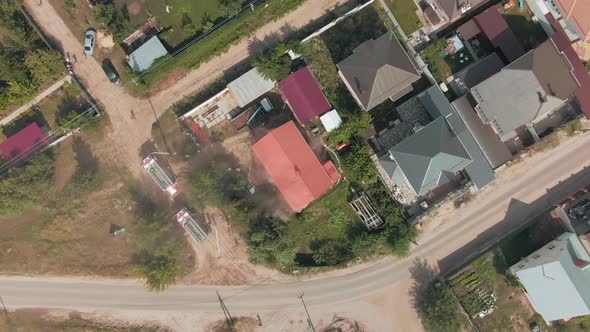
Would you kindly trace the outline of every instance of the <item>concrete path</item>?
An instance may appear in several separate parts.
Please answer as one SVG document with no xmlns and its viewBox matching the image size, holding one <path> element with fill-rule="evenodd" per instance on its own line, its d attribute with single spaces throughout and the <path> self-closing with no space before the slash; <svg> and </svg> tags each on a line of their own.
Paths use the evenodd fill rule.
<svg viewBox="0 0 590 332">
<path fill-rule="evenodd" d="M 72 79 L 70 75 L 66 75 L 65 77 L 56 82 L 45 90 L 39 94 L 26 104 L 20 107 L 14 111 L 4 118 L 0 120 L 0 126 L 4 126 L 11 122 L 27 111 L 46 97 L 51 94 L 57 90 L 67 82 L 71 83 Z"/>
</svg>

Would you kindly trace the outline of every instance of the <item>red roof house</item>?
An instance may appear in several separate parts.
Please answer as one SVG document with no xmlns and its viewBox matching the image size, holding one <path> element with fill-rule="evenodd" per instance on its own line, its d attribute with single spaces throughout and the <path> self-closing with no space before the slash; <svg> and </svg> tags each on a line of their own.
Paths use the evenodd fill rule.
<svg viewBox="0 0 590 332">
<path fill-rule="evenodd" d="M 515 35 L 499 12 L 496 6 L 492 6 L 476 16 L 473 19 L 480 30 L 492 44 L 495 47 L 499 48 L 510 63 L 525 54 L 525 50 Z"/>
<path fill-rule="evenodd" d="M 324 168 L 319 161 L 293 122 L 289 122 L 274 129 L 253 145 L 252 149 L 254 154 L 278 189 L 291 209 L 296 212 L 302 211 L 306 206 L 329 190 L 340 176 L 332 163 L 326 163 Z"/>
<path fill-rule="evenodd" d="M 556 31 L 551 37 L 550 37 L 560 51 L 564 53 L 564 54 L 570 62 L 573 68 L 573 73 L 580 85 L 575 92 L 575 95 L 579 105 L 586 118 L 590 118 L 590 77 L 587 72 L 584 65 L 573 48 L 562 27 L 553 17 L 550 13 L 544 15 L 548 21 Z"/>
<path fill-rule="evenodd" d="M 293 111 L 297 119 L 303 126 L 314 118 L 330 110 L 331 108 L 330 104 L 323 93 L 319 85 L 308 68 L 305 67 L 291 74 L 285 79 L 279 82 L 278 84 L 283 93 L 285 100 Z"/>
<path fill-rule="evenodd" d="M 27 156 L 43 148 L 48 144 L 46 136 L 36 123 L 33 123 L 15 134 L 11 136 L 0 144 L 0 153 L 6 160 L 19 159 L 26 159 Z"/>
</svg>

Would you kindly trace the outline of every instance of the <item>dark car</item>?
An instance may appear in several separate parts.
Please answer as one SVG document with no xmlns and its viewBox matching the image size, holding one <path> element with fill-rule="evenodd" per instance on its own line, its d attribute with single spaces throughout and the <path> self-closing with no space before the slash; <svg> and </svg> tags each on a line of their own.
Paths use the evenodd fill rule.
<svg viewBox="0 0 590 332">
<path fill-rule="evenodd" d="M 102 68 L 110 82 L 114 84 L 119 84 L 120 80 L 118 75 L 114 68 L 110 59 L 104 59 L 102 62 Z"/>
<path fill-rule="evenodd" d="M 590 201 L 589 199 L 585 199 L 578 202 L 571 207 L 568 212 L 568 215 L 573 218 L 580 218 L 585 216 L 588 211 L 590 211 Z"/>
</svg>

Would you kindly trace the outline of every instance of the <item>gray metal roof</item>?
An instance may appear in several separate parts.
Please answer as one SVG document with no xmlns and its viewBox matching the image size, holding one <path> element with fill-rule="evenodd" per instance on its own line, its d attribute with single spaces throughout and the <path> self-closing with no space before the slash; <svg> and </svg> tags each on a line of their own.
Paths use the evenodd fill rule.
<svg viewBox="0 0 590 332">
<path fill-rule="evenodd" d="M 256 68 L 254 68 L 227 85 L 240 107 L 244 107 L 272 89 L 276 84 L 272 81 L 261 76 Z"/>
<path fill-rule="evenodd" d="M 465 88 L 469 89 L 473 87 L 497 73 L 504 67 L 504 64 L 496 52 L 483 58 L 459 72 L 453 75 L 456 80 L 460 80 L 460 82 Z"/>
<path fill-rule="evenodd" d="M 494 169 L 504 164 L 512 158 L 512 156 L 508 148 L 499 138 L 490 126 L 483 123 L 470 103 L 467 96 L 463 96 L 451 103 L 467 127 L 492 168 Z"/>
<path fill-rule="evenodd" d="M 166 49 L 157 36 L 153 36 L 142 45 L 130 54 L 129 54 L 127 62 L 133 70 L 138 72 L 143 71 L 147 69 L 152 65 L 155 60 L 168 54 Z"/>
<path fill-rule="evenodd" d="M 389 31 L 375 40 L 369 40 L 355 48 L 352 55 L 342 61 L 337 65 L 348 88 L 365 110 L 369 110 L 378 105 L 390 97 L 394 99 L 401 97 L 412 89 L 411 84 L 420 78 L 420 74 L 416 66 L 393 33 Z"/>
<path fill-rule="evenodd" d="M 455 173 L 460 171 L 471 162 L 471 158 L 457 137 L 447 123 L 444 118 L 439 117 L 413 135 L 391 149 L 390 154 L 395 162 L 401 169 L 408 183 L 417 195 L 423 195 L 431 189 L 448 182 L 447 176 L 443 176 L 445 172 Z"/>
<path fill-rule="evenodd" d="M 510 268 L 517 276 L 525 288 L 534 308 L 547 321 L 551 321 L 590 314 L 590 257 L 575 234 L 567 232 L 533 253 Z"/>
<path fill-rule="evenodd" d="M 423 195 L 433 188 L 448 182 L 454 173 L 465 170 L 475 186 L 480 189 L 495 179 L 495 175 L 488 162 L 471 134 L 455 110 L 450 104 L 438 86 L 435 85 L 415 97 L 435 120 L 424 127 L 389 150 L 389 153 L 381 157 L 379 161 L 386 173 L 396 182 L 405 181 L 412 190 L 418 195 Z"/>
<path fill-rule="evenodd" d="M 564 104 L 572 95 L 579 85 L 572 72 L 572 66 L 550 39 L 507 66 L 499 72 L 471 89 L 471 93 L 478 103 L 477 109 L 483 121 L 492 125 L 502 140 L 506 141 L 516 135 L 515 130 L 526 124 L 535 122 L 541 119 Z"/>
<path fill-rule="evenodd" d="M 446 97 L 442 92 L 438 86 L 432 86 L 424 92 L 417 96 L 425 107 L 433 117 L 440 116 L 444 117 L 471 157 L 472 162 L 464 168 L 467 174 L 476 188 L 480 189 L 491 182 L 495 179 L 495 174 L 478 144 L 457 112 L 451 105 Z"/>
</svg>

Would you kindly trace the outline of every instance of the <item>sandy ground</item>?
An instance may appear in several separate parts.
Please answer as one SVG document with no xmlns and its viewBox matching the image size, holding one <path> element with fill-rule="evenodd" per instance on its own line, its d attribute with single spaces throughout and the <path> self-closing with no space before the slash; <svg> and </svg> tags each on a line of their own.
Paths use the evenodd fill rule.
<svg viewBox="0 0 590 332">
<path fill-rule="evenodd" d="M 248 260 L 247 245 L 237 232 L 232 230 L 229 224 L 218 209 L 210 208 L 205 211 L 207 226 L 211 228 L 206 240 L 196 245 L 192 242 L 196 254 L 197 264 L 196 270 L 178 281 L 183 284 L 214 285 L 257 285 L 277 283 L 294 279 L 275 270 L 252 264 Z"/>
<path fill-rule="evenodd" d="M 174 85 L 170 86 L 148 99 L 139 99 L 128 94 L 122 87 L 110 84 L 99 63 L 92 57 L 83 57 L 82 39 L 75 37 L 49 2 L 43 2 L 40 7 L 38 0 L 24 0 L 25 5 L 35 20 L 48 36 L 57 41 L 64 53 L 75 54 L 79 61 L 74 67 L 74 71 L 82 80 L 89 91 L 109 115 L 112 126 L 105 138 L 111 148 L 104 156 L 127 167 L 137 176 L 141 171 L 137 166 L 140 155 L 140 148 L 151 136 L 151 124 L 174 103 L 184 97 L 200 90 L 222 75 L 223 71 L 250 57 L 248 46 L 253 42 L 259 41 L 286 26 L 297 29 L 322 16 L 330 9 L 343 1 L 341 0 L 314 0 L 305 2 L 301 7 L 277 21 L 268 23 L 248 38 L 233 46 L 225 53 L 210 60 L 181 78 L 184 73 L 174 72 Z"/>
</svg>

